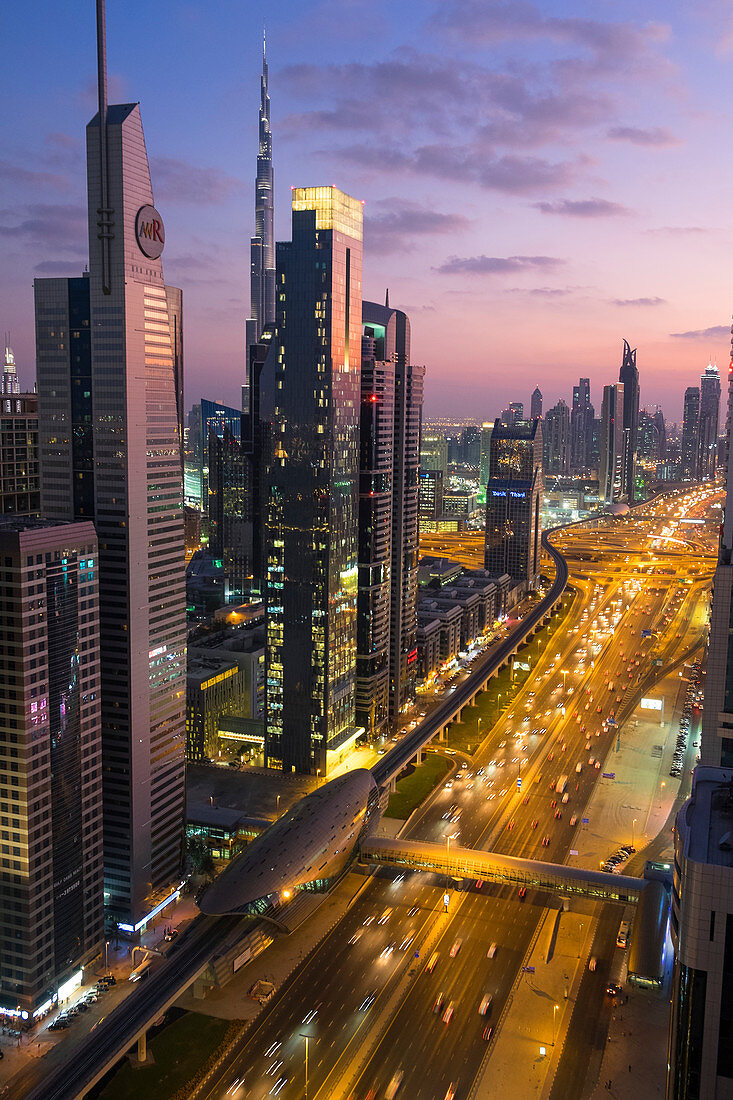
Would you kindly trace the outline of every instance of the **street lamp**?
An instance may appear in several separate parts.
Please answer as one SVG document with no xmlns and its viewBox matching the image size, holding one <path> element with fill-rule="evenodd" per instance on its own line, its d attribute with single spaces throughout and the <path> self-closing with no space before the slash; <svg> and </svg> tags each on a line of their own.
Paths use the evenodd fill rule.
<svg viewBox="0 0 733 1100">
<path fill-rule="evenodd" d="M 308 1063 L 309 1035 L 305 1033 L 300 1033 L 301 1037 L 303 1037 L 305 1041 L 305 1077 L 304 1100 L 307 1100 L 308 1092 Z"/>
<path fill-rule="evenodd" d="M 635 827 L 637 823 L 637 819 L 633 819 L 632 824 L 632 848 L 634 845 L 635 841 L 634 836 L 635 838 Z"/>
<path fill-rule="evenodd" d="M 569 670 L 560 670 L 562 675 L 563 675 L 563 691 L 565 691 L 566 683 L 566 679 Z"/>
<path fill-rule="evenodd" d="M 109 941 L 105 941 L 105 974 L 108 970 L 108 951 Z"/>
<path fill-rule="evenodd" d="M 553 1007 L 553 1040 L 552 1044 L 554 1048 L 556 1037 L 556 1014 L 560 1006 L 556 1004 Z"/>
<path fill-rule="evenodd" d="M 277 794 L 276 799 L 276 815 L 280 814 L 279 813 L 279 801 L 280 803 L 281 794 Z"/>
</svg>

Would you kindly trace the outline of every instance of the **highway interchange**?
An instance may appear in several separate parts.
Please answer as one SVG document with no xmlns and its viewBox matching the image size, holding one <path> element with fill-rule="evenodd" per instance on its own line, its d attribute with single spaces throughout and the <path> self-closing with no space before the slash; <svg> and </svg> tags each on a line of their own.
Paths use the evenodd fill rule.
<svg viewBox="0 0 733 1100">
<path fill-rule="evenodd" d="M 522 653 L 531 655 L 532 674 L 460 777 L 429 799 L 406 835 L 434 841 L 451 836 L 460 844 L 564 863 L 616 732 L 608 717 L 621 723 L 660 677 L 701 650 L 720 512 L 707 508 L 722 497 L 695 489 L 684 505 L 664 499 L 597 527 L 569 528 L 554 539 L 570 563 L 571 583 L 578 596 L 549 646 L 535 640 Z M 543 899 L 504 888 L 450 890 L 449 922 L 436 944 L 423 949 L 443 905 L 444 882 L 412 872 L 399 882 L 381 872 L 369 880 L 347 914 L 303 964 L 286 990 L 253 1026 L 233 1063 L 228 1063 L 207 1092 L 211 1098 L 304 1097 L 306 1034 L 308 1038 L 308 1097 L 333 1097 L 380 1098 L 398 1081 L 397 1095 L 423 1100 L 465 1097 L 496 1036 L 483 1037 L 499 1017 L 542 912 Z M 572 1023 L 586 1035 L 604 1016 L 605 967 L 595 981 L 585 1017 Z M 572 1028 L 561 1071 L 577 1078 L 588 1059 Z M 595 951 L 605 950 L 619 910 L 601 919 Z M 552 789 L 562 774 L 568 775 L 566 805 Z M 678 520 L 708 514 L 705 527 L 683 526 Z M 479 1015 L 479 1004 L 487 992 L 494 998 L 489 1016 Z M 385 1008 L 393 990 L 404 987 L 396 1012 Z M 440 956 L 431 974 L 425 969 L 433 950 Z M 372 1032 L 378 1037 L 372 1052 L 367 1038 Z M 498 945 L 493 958 L 486 957 L 491 943 Z M 451 1021 L 444 1022 L 445 1010 L 452 1004 Z M 679 506 L 687 514 L 671 518 Z"/>
</svg>

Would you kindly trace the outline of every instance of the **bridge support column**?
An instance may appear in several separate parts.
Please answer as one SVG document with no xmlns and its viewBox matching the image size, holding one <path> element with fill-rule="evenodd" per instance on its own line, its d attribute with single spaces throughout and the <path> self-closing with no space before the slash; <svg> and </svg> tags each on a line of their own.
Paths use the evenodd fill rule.
<svg viewBox="0 0 733 1100">
<path fill-rule="evenodd" d="M 460 708 L 453 719 L 457 724 L 461 724 L 462 720 L 463 708 Z"/>
<path fill-rule="evenodd" d="M 138 1062 L 143 1063 L 147 1062 L 147 1033 L 146 1031 L 138 1038 L 137 1049 L 137 1056 Z"/>
<path fill-rule="evenodd" d="M 445 726 L 440 729 L 439 734 L 439 741 L 444 742 L 447 738 L 447 731 Z"/>
<path fill-rule="evenodd" d="M 417 752 L 416 759 L 416 763 L 418 766 L 422 764 L 423 760 L 423 750 L 421 747 Z"/>
<path fill-rule="evenodd" d="M 393 778 L 390 781 L 390 793 L 395 793 L 396 791 L 396 780 L 397 779 Z"/>
</svg>

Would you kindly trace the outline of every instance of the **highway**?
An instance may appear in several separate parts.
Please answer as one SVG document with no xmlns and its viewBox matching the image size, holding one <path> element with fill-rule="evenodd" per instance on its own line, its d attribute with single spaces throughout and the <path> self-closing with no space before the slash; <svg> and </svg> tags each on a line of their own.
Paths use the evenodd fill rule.
<svg viewBox="0 0 733 1100">
<path fill-rule="evenodd" d="M 408 835 L 436 841 L 451 834 L 462 844 L 563 863 L 573 843 L 579 820 L 617 733 L 606 722 L 613 712 L 619 724 L 665 671 L 685 661 L 701 646 L 716 534 L 716 514 L 705 529 L 695 529 L 695 548 L 666 550 L 653 537 L 668 529 L 669 503 L 662 502 L 593 530 L 571 528 L 555 538 L 568 558 L 577 599 L 548 650 L 539 654 L 532 674 L 471 763 L 484 774 L 465 776 L 430 799 Z M 449 891 L 455 916 L 435 948 L 440 954 L 433 973 L 426 973 L 421 941 L 441 904 L 443 884 L 414 873 L 397 883 L 381 872 L 365 889 L 348 914 L 304 964 L 285 993 L 252 1029 L 236 1058 L 213 1084 L 208 1096 L 252 1097 L 303 1097 L 305 1082 L 305 1033 L 309 1036 L 309 1097 L 338 1097 L 337 1083 L 359 1077 L 351 1095 L 357 1100 L 382 1096 L 395 1074 L 403 1074 L 399 1094 L 418 1100 L 443 1100 L 452 1085 L 459 1100 L 467 1094 L 486 1051 L 485 1026 L 498 1019 L 542 910 L 543 900 L 504 889 Z M 594 988 L 582 1026 L 603 1030 L 604 997 Z M 377 1021 L 384 1033 L 364 1067 L 359 1064 L 358 1052 Z M 382 1009 L 397 982 L 406 985 L 398 1011 L 382 1022 Z M 568 774 L 568 803 L 563 806 L 553 789 L 560 774 Z M 433 1010 L 439 995 L 454 1008 L 449 1023 Z M 478 1005 L 487 991 L 494 998 L 489 1020 L 479 1015 Z M 449 950 L 458 938 L 463 941 L 454 959 Z M 490 943 L 498 944 L 494 958 L 486 958 Z M 383 926 L 377 922 L 387 908 L 391 909 Z M 450 806 L 455 820 L 443 820 Z M 521 769 L 522 790 L 515 784 Z"/>
</svg>

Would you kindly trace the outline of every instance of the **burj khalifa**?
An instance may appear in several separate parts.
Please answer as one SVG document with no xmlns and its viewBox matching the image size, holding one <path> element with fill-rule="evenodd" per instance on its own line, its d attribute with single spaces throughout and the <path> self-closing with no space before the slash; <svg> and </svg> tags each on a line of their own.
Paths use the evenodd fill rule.
<svg viewBox="0 0 733 1100">
<path fill-rule="evenodd" d="M 270 124 L 270 102 L 268 90 L 268 69 L 266 59 L 265 41 L 263 35 L 263 55 L 259 117 L 259 139 L 255 188 L 255 234 L 251 239 L 251 315 L 246 324 L 246 340 L 247 348 L 258 341 L 265 326 L 275 321 L 275 256 L 273 215 L 274 211 L 273 188 L 272 139 Z"/>
</svg>

